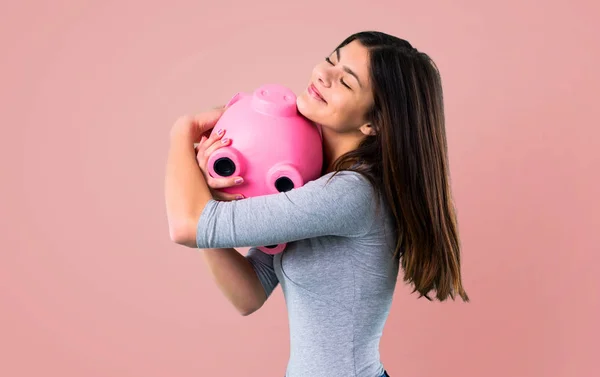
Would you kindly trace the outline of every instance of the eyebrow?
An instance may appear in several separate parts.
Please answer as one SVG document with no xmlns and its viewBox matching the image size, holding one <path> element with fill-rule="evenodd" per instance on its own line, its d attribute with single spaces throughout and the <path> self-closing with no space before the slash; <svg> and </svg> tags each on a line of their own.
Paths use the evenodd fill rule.
<svg viewBox="0 0 600 377">
<path fill-rule="evenodd" d="M 347 66 L 343 66 L 344 71 L 350 74 L 355 77 L 360 87 L 362 88 L 362 85 L 359 79 L 357 74 L 349 68 Z M 336 49 L 336 54 L 338 62 L 340 61 L 340 49 Z"/>
</svg>

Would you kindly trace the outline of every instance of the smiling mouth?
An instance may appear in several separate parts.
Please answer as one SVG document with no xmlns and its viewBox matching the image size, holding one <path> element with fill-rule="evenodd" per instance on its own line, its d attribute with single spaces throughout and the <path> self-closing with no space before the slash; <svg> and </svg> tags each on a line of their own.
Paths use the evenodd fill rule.
<svg viewBox="0 0 600 377">
<path fill-rule="evenodd" d="M 325 103 L 327 103 L 318 91 L 314 85 L 315 84 L 310 84 L 307 90 L 308 90 L 308 92 L 312 97 Z"/>
</svg>

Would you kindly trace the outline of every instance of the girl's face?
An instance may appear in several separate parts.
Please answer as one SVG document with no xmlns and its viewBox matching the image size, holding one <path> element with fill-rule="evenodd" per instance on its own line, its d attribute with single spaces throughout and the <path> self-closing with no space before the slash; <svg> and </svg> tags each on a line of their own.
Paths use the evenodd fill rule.
<svg viewBox="0 0 600 377">
<path fill-rule="evenodd" d="M 369 122 L 366 116 L 373 103 L 373 97 L 370 80 L 369 55 L 368 49 L 355 40 L 333 53 L 322 62 L 314 67 L 308 87 L 297 97 L 297 105 L 299 112 L 307 118 L 323 127 L 336 133 L 361 133 L 367 135 L 372 132 Z"/>
</svg>

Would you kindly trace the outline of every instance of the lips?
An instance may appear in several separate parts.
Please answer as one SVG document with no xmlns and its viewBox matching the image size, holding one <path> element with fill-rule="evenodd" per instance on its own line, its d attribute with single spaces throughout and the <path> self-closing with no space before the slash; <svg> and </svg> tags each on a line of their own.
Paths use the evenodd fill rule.
<svg viewBox="0 0 600 377">
<path fill-rule="evenodd" d="M 308 90 L 308 93 L 315 98 L 326 103 L 328 102 L 326 102 L 321 94 L 314 85 L 315 84 L 310 84 L 307 90 Z"/>
</svg>

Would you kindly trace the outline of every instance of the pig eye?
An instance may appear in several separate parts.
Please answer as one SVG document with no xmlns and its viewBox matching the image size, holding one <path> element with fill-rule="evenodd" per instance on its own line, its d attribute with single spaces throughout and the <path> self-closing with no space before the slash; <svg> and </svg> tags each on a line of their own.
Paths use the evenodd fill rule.
<svg viewBox="0 0 600 377">
<path fill-rule="evenodd" d="M 275 185 L 276 189 L 280 192 L 286 192 L 291 190 L 294 188 L 294 184 L 290 178 L 286 177 L 280 177 L 275 181 Z"/>
<path fill-rule="evenodd" d="M 234 174 L 236 168 L 235 164 L 231 159 L 227 157 L 223 157 L 216 160 L 213 167 L 215 172 L 219 175 L 223 177 L 227 177 L 233 175 L 233 172 Z"/>
</svg>

